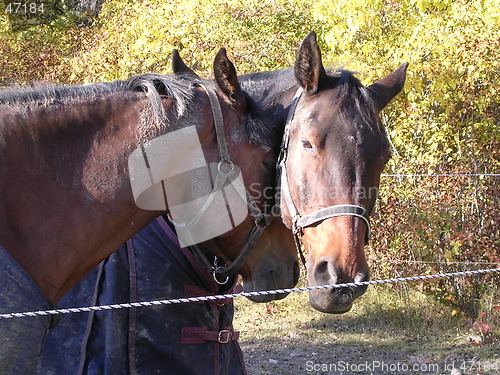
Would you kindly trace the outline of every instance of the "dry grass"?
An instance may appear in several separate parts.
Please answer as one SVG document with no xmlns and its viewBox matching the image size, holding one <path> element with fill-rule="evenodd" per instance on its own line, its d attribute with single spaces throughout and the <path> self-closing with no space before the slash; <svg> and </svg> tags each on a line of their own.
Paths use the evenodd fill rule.
<svg viewBox="0 0 500 375">
<path fill-rule="evenodd" d="M 283 300 L 265 304 L 255 304 L 245 299 L 235 300 L 236 310 L 235 329 L 242 331 L 241 344 L 250 375 L 277 374 L 416 374 L 450 374 L 453 367 L 459 369 L 461 374 L 500 374 L 500 311 L 491 308 L 482 321 L 489 324 L 489 335 L 480 335 L 476 325 L 461 314 L 453 314 L 453 310 L 435 302 L 410 286 L 404 290 L 386 286 L 371 286 L 368 291 L 355 305 L 351 312 L 341 315 L 331 315 L 318 312 L 309 307 L 307 293 L 294 293 Z"/>
</svg>

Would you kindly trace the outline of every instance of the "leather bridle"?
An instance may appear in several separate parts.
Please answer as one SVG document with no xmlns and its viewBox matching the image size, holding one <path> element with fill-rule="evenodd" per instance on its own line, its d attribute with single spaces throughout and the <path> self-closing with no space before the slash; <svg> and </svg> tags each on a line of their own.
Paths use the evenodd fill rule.
<svg viewBox="0 0 500 375">
<path fill-rule="evenodd" d="M 358 205 L 346 204 L 328 206 L 305 215 L 300 214 L 294 202 L 290 192 L 287 170 L 287 162 L 290 140 L 290 127 L 299 101 L 303 91 L 300 87 L 295 95 L 289 110 L 287 121 L 285 126 L 281 149 L 277 165 L 278 175 L 281 185 L 281 190 L 288 210 L 292 219 L 291 227 L 296 245 L 304 265 L 306 263 L 302 250 L 301 243 L 301 238 L 303 228 L 309 227 L 332 217 L 345 216 L 352 216 L 357 217 L 363 220 L 367 226 L 367 230 L 365 238 L 365 244 L 369 241 L 371 229 L 369 217 L 369 214 L 365 208 Z"/>
<path fill-rule="evenodd" d="M 222 285 L 226 283 L 232 275 L 236 273 L 247 259 L 251 251 L 262 234 L 263 230 L 270 224 L 271 218 L 271 214 L 261 211 L 257 204 L 245 187 L 237 177 L 238 172 L 231 160 L 227 147 L 227 143 L 224 128 L 222 111 L 218 97 L 213 89 L 198 83 L 195 85 L 200 87 L 207 93 L 211 106 L 216 134 L 216 138 L 218 150 L 219 161 L 213 189 L 212 193 L 222 189 L 226 181 L 230 181 L 234 184 L 240 184 L 243 186 L 236 186 L 246 192 L 247 204 L 250 216 L 254 219 L 254 225 L 242 249 L 238 255 L 229 266 L 218 266 L 218 261 L 216 256 L 212 265 L 204 253 L 198 245 L 193 245 L 189 247 L 201 262 L 212 274 L 216 282 Z M 211 200 L 207 199 L 199 213 L 192 222 L 201 217 L 211 204 Z"/>
</svg>

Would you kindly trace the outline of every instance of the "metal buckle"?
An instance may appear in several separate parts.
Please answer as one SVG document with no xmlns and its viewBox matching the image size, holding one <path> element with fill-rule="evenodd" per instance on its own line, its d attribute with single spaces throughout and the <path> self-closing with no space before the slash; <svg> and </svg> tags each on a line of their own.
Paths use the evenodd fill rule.
<svg viewBox="0 0 500 375">
<path fill-rule="evenodd" d="M 231 160 L 227 159 L 223 159 L 221 160 L 220 160 L 217 166 L 217 171 L 218 169 L 219 174 L 227 175 L 234 170 L 234 164 Z M 224 169 L 224 166 L 226 166 L 226 169 Z"/>
<path fill-rule="evenodd" d="M 297 225 L 297 221 L 301 218 L 299 217 L 301 216 L 297 215 L 292 218 L 292 231 L 294 234 L 298 234 L 300 229 Z"/>
<path fill-rule="evenodd" d="M 218 337 L 217 341 L 222 344 L 227 344 L 230 340 L 231 336 L 231 332 L 227 330 L 221 330 L 218 335 Z M 224 335 L 226 335 L 224 340 L 223 334 Z"/>
</svg>

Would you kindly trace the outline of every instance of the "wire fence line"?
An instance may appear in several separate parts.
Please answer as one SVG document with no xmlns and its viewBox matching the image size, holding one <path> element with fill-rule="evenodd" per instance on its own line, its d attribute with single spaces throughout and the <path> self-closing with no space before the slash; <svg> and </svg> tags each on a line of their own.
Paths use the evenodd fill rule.
<svg viewBox="0 0 500 375">
<path fill-rule="evenodd" d="M 362 286 L 377 285 L 393 283 L 430 280 L 432 279 L 479 275 L 500 272 L 500 268 L 492 268 L 477 270 L 446 273 L 430 275 L 424 275 L 359 282 L 302 287 L 240 293 L 181 298 L 139 302 L 135 302 L 116 304 L 59 309 L 45 310 L 26 312 L 17 312 L 0 314 L 0 319 L 9 319 L 27 317 L 31 317 L 77 313 L 96 311 L 103 311 L 128 308 L 132 308 L 190 303 L 213 301 L 256 296 L 281 294 L 316 290 L 320 290 L 340 288 L 349 288 Z"/>
<path fill-rule="evenodd" d="M 496 178 L 500 177 L 500 173 L 445 173 L 441 174 L 381 174 L 381 177 L 466 177 L 470 178 L 477 177 L 491 177 Z"/>
<path fill-rule="evenodd" d="M 370 262 L 377 263 L 394 263 L 423 264 L 432 264 L 441 265 L 439 264 L 448 265 L 463 265 L 470 266 L 479 265 L 483 266 L 487 265 L 492 266 L 500 266 L 500 262 L 485 262 L 463 261 L 434 261 L 412 260 L 407 260 L 393 259 L 395 260 L 387 259 L 371 259 Z"/>
<path fill-rule="evenodd" d="M 496 267 L 500 265 L 500 262 L 462 261 L 426 261 L 422 260 L 382 259 L 373 259 L 372 262 L 377 263 L 408 264 L 437 265 L 462 265 L 467 266 L 471 265 L 484 266 L 491 266 Z M 496 178 L 500 177 L 500 173 L 492 173 L 487 172 L 483 173 L 444 173 L 440 174 L 436 173 L 432 174 L 419 173 L 411 174 L 412 173 L 404 174 L 382 174 L 381 177 L 398 178 L 416 178 L 420 177 L 425 178 L 425 177 L 434 178 L 448 177 L 452 178 L 454 177 L 477 178 L 487 177 Z"/>
</svg>

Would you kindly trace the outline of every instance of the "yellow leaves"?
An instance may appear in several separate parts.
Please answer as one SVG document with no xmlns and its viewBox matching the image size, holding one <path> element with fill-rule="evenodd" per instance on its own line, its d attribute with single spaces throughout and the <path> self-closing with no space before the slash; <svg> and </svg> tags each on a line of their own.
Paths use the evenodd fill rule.
<svg viewBox="0 0 500 375">
<path fill-rule="evenodd" d="M 227 47 L 240 74 L 256 71 L 283 68 L 293 65 L 298 44 L 310 30 L 317 30 L 325 66 L 342 66 L 362 73 L 363 82 L 368 84 L 393 70 L 404 61 L 410 62 L 405 90 L 385 111 L 393 129 L 393 139 L 404 163 L 415 157 L 430 169 L 457 161 L 461 154 L 452 150 L 461 150 L 462 155 L 474 154 L 493 143 L 494 125 L 499 123 L 500 87 L 498 73 L 500 66 L 500 8 L 497 0 L 342 0 L 334 1 L 320 0 L 312 2 L 305 0 L 144 0 L 138 1 L 110 0 L 104 2 L 101 14 L 93 25 L 75 32 L 79 43 L 63 56 L 61 68 L 37 64 L 36 77 L 53 74 L 47 70 L 68 72 L 64 79 L 73 83 L 120 79 L 148 71 L 170 72 L 170 55 L 173 48 L 180 49 L 183 58 L 203 76 L 211 75 L 213 57 L 219 47 Z M 11 36 L 9 40 L 0 40 L 9 52 L 4 65 L 15 71 L 23 53 L 20 49 L 31 43 L 21 43 L 26 36 Z M 44 31 L 43 44 L 62 45 L 58 34 L 51 40 Z"/>
<path fill-rule="evenodd" d="M 447 9 L 451 4 L 453 0 L 414 0 L 414 3 L 418 8 L 420 12 L 425 12 L 439 10 L 441 11 Z"/>
</svg>

